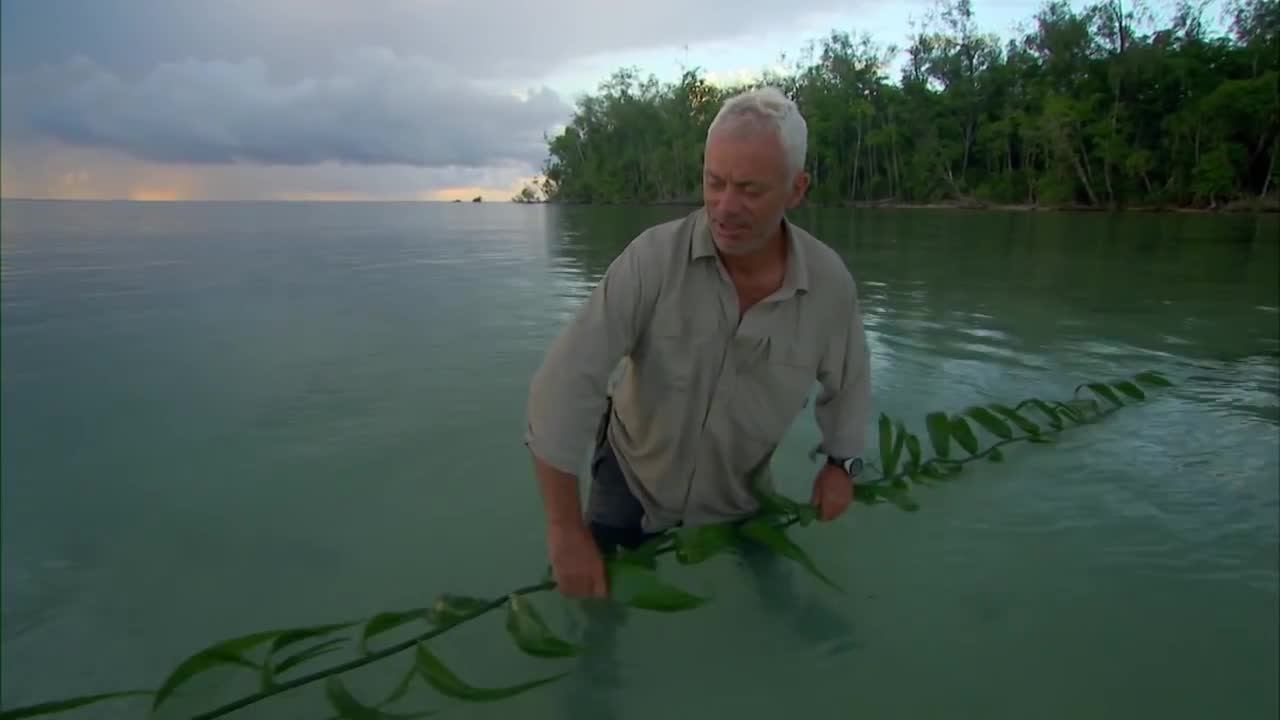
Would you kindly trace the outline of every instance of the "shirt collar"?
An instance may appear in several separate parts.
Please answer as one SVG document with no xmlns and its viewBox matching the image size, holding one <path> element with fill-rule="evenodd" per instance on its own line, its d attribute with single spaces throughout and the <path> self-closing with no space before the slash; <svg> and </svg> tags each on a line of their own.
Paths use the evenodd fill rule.
<svg viewBox="0 0 1280 720">
<path fill-rule="evenodd" d="M 809 281 L 807 264 L 802 243 L 798 235 L 801 231 L 784 216 L 782 223 L 788 251 L 786 268 L 782 285 L 774 296 L 780 299 L 809 292 Z M 706 258 L 719 259 L 709 226 L 707 213 L 705 207 L 698 211 L 690 250 L 691 262 Z"/>
</svg>

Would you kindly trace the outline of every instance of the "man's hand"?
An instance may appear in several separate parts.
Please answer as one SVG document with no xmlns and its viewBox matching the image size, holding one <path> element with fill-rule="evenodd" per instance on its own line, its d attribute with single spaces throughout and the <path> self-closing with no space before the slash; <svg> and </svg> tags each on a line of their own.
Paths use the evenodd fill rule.
<svg viewBox="0 0 1280 720">
<path fill-rule="evenodd" d="M 548 548 L 554 579 L 560 592 L 567 597 L 605 597 L 607 592 L 603 559 L 595 542 L 589 531 L 580 524 L 574 523 L 565 525 L 553 524 L 548 531 Z"/>
<path fill-rule="evenodd" d="M 823 464 L 815 479 L 810 503 L 817 507 L 819 521 L 830 521 L 840 516 L 852 501 L 853 489 L 853 482 L 843 469 L 830 464 Z"/>
</svg>

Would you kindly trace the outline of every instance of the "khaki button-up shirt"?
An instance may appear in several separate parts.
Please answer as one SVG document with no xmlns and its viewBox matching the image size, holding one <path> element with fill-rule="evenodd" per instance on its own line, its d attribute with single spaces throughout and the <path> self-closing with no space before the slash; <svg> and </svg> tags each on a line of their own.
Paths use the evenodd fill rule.
<svg viewBox="0 0 1280 720">
<path fill-rule="evenodd" d="M 644 509 L 643 529 L 654 532 L 679 524 L 690 525 L 745 518 L 759 509 L 747 477 L 769 458 L 818 385 L 812 409 L 822 433 L 822 451 L 838 457 L 862 456 L 870 393 L 869 355 L 854 280 L 840 255 L 805 231 L 784 219 L 788 253 L 782 287 L 740 316 L 738 294 L 713 244 L 704 208 L 685 217 L 647 229 L 623 249 L 550 350 L 531 383 L 525 441 L 532 454 L 564 472 L 578 474 L 608 403 L 610 379 L 618 369 L 607 433 L 629 487 Z"/>
</svg>

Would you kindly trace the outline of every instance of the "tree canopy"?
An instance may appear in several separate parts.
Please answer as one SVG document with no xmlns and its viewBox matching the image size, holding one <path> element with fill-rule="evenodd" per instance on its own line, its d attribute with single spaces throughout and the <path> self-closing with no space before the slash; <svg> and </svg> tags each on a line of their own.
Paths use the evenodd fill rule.
<svg viewBox="0 0 1280 720">
<path fill-rule="evenodd" d="M 818 204 L 971 201 L 1059 206 L 1222 206 L 1228 203 L 1274 203 L 1280 181 L 1277 147 L 1280 142 L 1280 0 L 1233 0 L 1217 32 L 1206 5 L 1180 0 L 1157 11 L 1143 3 L 1103 0 L 1079 9 L 1062 0 L 1044 3 L 1017 36 L 1006 40 L 979 30 L 969 0 L 943 0 L 914 28 L 905 48 L 879 44 L 870 37 L 837 30 L 808 46 L 788 70 L 733 86 L 713 85 L 699 68 L 686 69 L 678 81 L 664 83 L 633 68 L 620 68 L 591 94 L 579 98 L 569 124 L 549 142 L 540 184 L 525 189 L 516 200 L 575 203 L 696 202 L 700 196 L 702 151 L 707 129 L 724 98 L 748 88 L 773 84 L 797 102 L 810 127 L 807 166 L 813 182 L 807 200 Z M 901 76 L 888 77 L 897 59 Z"/>
</svg>

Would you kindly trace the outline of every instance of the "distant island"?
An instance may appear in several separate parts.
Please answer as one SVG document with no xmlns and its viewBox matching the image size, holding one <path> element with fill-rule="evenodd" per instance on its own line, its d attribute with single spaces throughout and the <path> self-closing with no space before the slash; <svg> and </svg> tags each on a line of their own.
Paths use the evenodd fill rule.
<svg viewBox="0 0 1280 720">
<path fill-rule="evenodd" d="M 1280 210 L 1280 0 L 1234 0 L 1228 33 L 1213 34 L 1200 6 L 1185 2 L 1159 10 L 1168 18 L 1158 23 L 1146 8 L 1105 0 L 1079 10 L 1060 0 L 1047 3 L 1031 18 L 1029 33 L 1007 40 L 978 31 L 969 0 L 942 0 L 908 41 L 901 78 L 891 83 L 884 71 L 899 49 L 838 31 L 807 47 L 787 73 L 766 72 L 758 82 L 728 87 L 711 85 L 699 69 L 688 69 L 676 84 L 641 78 L 637 68 L 620 68 L 592 94 L 582 98 L 564 132 L 550 139 L 540 181 L 523 188 L 512 201 L 575 204 L 697 204 L 700 200 L 701 151 L 707 127 L 724 98 L 749 87 L 777 85 L 798 103 L 809 124 L 808 169 L 814 179 L 807 201 L 820 206 L 1121 209 Z"/>
</svg>

